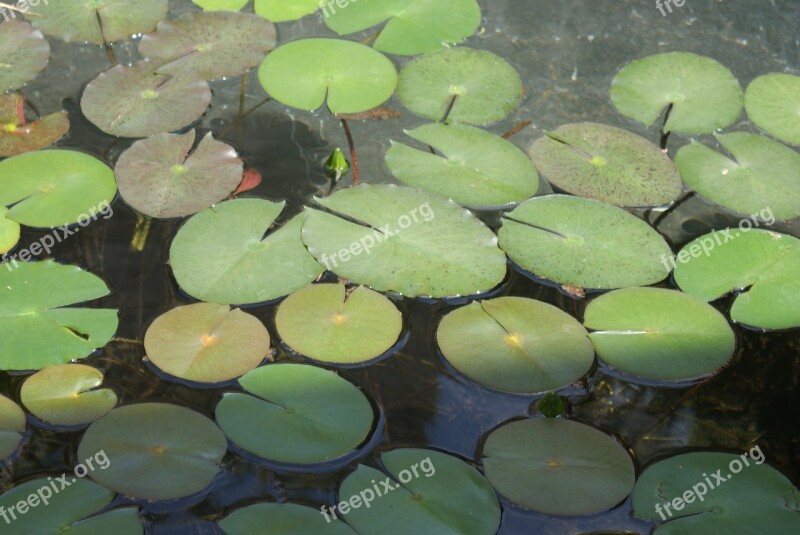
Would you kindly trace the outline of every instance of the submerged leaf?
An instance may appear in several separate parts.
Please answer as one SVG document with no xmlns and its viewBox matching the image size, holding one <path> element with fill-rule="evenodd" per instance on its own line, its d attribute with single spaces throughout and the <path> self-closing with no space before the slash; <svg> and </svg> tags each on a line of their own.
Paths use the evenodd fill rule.
<svg viewBox="0 0 800 535">
<path fill-rule="evenodd" d="M 26 424 L 26 416 L 22 409 L 15 403 L 7 397 L 0 395 L 0 461 L 6 458 L 16 451 L 22 440 L 22 434 L 25 430 Z"/>
<path fill-rule="evenodd" d="M 320 514 L 320 510 L 309 507 L 288 503 L 257 503 L 236 510 L 217 523 L 226 535 L 250 535 L 264 531 L 264 526 L 269 525 L 270 533 L 277 535 L 302 535 L 306 534 L 323 535 L 358 535 L 346 524 L 339 520 L 330 521 Z"/>
<path fill-rule="evenodd" d="M 43 37 L 42 32 L 34 29 L 27 22 L 12 20 L 0 24 L 0 93 L 18 88 L 35 78 L 47 65 L 50 53 L 50 46 L 47 40 Z"/>
<path fill-rule="evenodd" d="M 759 127 L 784 142 L 800 146 L 800 76 L 783 73 L 771 73 L 757 78 L 750 83 L 745 94 L 745 103 L 748 116 Z"/>
<path fill-rule="evenodd" d="M 38 150 L 53 144 L 63 137 L 68 132 L 70 125 L 66 112 L 59 112 L 51 114 L 31 123 L 26 123 L 23 109 L 24 103 L 23 97 L 18 94 L 0 95 L 0 157 L 7 157 Z M 11 110 L 17 111 L 12 115 Z"/>
<path fill-rule="evenodd" d="M 19 223 L 8 218 L 8 209 L 4 206 L 0 206 L 0 254 L 8 253 L 18 242 L 20 238 L 21 230 Z"/>
</svg>

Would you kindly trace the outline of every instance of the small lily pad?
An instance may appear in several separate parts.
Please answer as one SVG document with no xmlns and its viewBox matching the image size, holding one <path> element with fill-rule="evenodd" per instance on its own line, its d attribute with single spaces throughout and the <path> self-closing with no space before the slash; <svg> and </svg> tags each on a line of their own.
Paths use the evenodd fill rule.
<svg viewBox="0 0 800 535">
<path fill-rule="evenodd" d="M 770 134 L 783 141 L 790 144 L 800 146 L 800 76 L 783 73 L 771 73 L 757 78 L 750 83 L 745 94 L 745 104 L 748 116 L 758 126 Z"/>
<path fill-rule="evenodd" d="M 4 206 L 0 206 L 0 254 L 8 253 L 18 242 L 20 238 L 21 229 L 19 223 L 8 218 L 9 209 Z"/>
<path fill-rule="evenodd" d="M 238 509 L 219 522 L 219 526 L 226 535 L 251 535 L 256 532 L 265 535 L 341 535 L 358 535 L 348 525 L 341 521 L 328 521 L 320 514 L 320 510 L 309 507 L 293 504 L 259 503 Z"/>
<path fill-rule="evenodd" d="M 24 105 L 22 96 L 18 94 L 0 95 L 0 157 L 8 157 L 38 150 L 53 144 L 63 137 L 68 132 L 70 125 L 66 112 L 59 112 L 51 114 L 31 123 L 26 123 L 24 115 L 19 113 Z"/>
<path fill-rule="evenodd" d="M 315 12 L 325 0 L 254 0 L 254 9 L 255 13 L 273 22 L 293 21 Z"/>
<path fill-rule="evenodd" d="M 0 461 L 6 458 L 16 451 L 22 440 L 22 434 L 25 430 L 26 426 L 26 419 L 25 414 L 21 408 L 11 400 L 4 396 L 0 395 Z"/>
<path fill-rule="evenodd" d="M 35 78 L 47 65 L 50 54 L 50 45 L 39 30 L 32 28 L 30 24 L 22 21 L 12 20 L 0 24 L 0 68 L 0 93 L 18 88 Z"/>
<path fill-rule="evenodd" d="M 215 11 L 219 10 L 228 11 L 238 11 L 248 4 L 250 0 L 191 0 L 205 11 Z"/>
</svg>

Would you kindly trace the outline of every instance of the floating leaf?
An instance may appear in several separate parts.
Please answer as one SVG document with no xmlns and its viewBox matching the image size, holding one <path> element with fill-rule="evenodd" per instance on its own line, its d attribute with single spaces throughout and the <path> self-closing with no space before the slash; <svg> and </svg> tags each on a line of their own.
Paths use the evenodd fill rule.
<svg viewBox="0 0 800 535">
<path fill-rule="evenodd" d="M 573 194 L 596 199 L 612 204 L 629 207 L 647 207 L 667 204 L 677 199 L 683 191 L 683 184 L 679 173 L 669 156 L 658 147 L 641 137 L 624 130 L 596 123 L 577 123 L 562 126 L 534 142 L 530 149 L 530 155 L 539 172 L 550 182 L 559 188 Z"/>
<path fill-rule="evenodd" d="M 551 418 L 521 420 L 508 423 L 490 433 L 486 440 L 482 454 L 486 476 L 495 489 L 514 503 L 541 513 L 552 515 L 588 515 L 609 509 L 624 500 L 633 489 L 635 478 L 633 462 L 625 449 L 612 437 L 592 427 L 573 421 Z"/>
<path fill-rule="evenodd" d="M 391 97 L 397 84 L 397 75 L 394 65 L 388 58 L 364 45 L 347 40 L 314 38 L 297 40 L 281 46 L 268 55 L 259 68 L 258 77 L 261 84 L 272 97 L 286 105 L 306 110 L 318 110 L 326 100 L 331 113 L 353 113 L 360 112 L 379 106 Z"/>
<path fill-rule="evenodd" d="M 669 114 L 664 128 L 665 132 L 675 131 L 687 134 L 711 133 L 715 130 L 730 126 L 740 116 L 743 105 L 743 93 L 738 81 L 728 68 L 710 58 L 686 52 L 670 52 L 651 56 L 631 62 L 618 72 L 611 85 L 611 100 L 621 113 L 649 126 L 655 122 L 665 109 L 669 107 Z"/>
<path fill-rule="evenodd" d="M 577 380 L 588 372 L 594 361 L 594 351 L 583 326 L 575 319 L 553 306 L 536 300 L 518 297 L 501 297 L 471 304 L 449 313 L 442 319 L 436 334 L 437 342 L 445 357 L 457 370 L 481 384 L 500 390 L 523 394 L 531 394 L 560 388 Z"/>
<path fill-rule="evenodd" d="M 503 225 L 499 232 L 499 245 L 515 263 L 538 277 L 579 288 L 608 289 L 655 284 L 665 278 L 670 271 L 663 266 L 664 260 L 672 258 L 672 251 L 663 238 L 644 221 L 620 208 L 591 199 L 561 195 L 549 195 L 528 200 L 503 217 Z"/>
<path fill-rule="evenodd" d="M 407 132 L 409 136 L 438 150 L 442 155 L 433 154 L 428 150 L 416 149 L 403 144 L 393 144 L 386 155 L 386 163 L 393 174 L 405 185 L 421 188 L 450 198 L 463 205 L 486 207 L 498 207 L 524 200 L 535 194 L 539 188 L 539 177 L 529 158 L 513 144 L 501 138 L 474 127 L 463 125 L 428 124 Z"/>
<path fill-rule="evenodd" d="M 489 52 L 462 47 L 427 53 L 411 62 L 401 72 L 396 95 L 406 107 L 416 114 L 435 120 L 442 120 L 449 108 L 448 120 L 455 123 L 486 124 L 501 120 L 517 107 L 524 93 L 524 89 L 519 74 L 507 61 Z"/>
<path fill-rule="evenodd" d="M 735 336 L 726 319 L 715 309 L 698 298 L 676 291 L 657 288 L 630 288 L 609 293 L 593 300 L 586 309 L 584 325 L 593 331 L 589 335 L 600 358 L 612 366 L 626 373 L 652 380 L 675 381 L 695 379 L 715 372 L 729 361 L 735 349 Z"/>
<path fill-rule="evenodd" d="M 41 32 L 32 28 L 29 23 L 13 20 L 7 21 L 0 25 L 0 68 L 0 93 L 18 88 L 35 78 L 47 65 L 50 53 L 50 45 Z"/>
<path fill-rule="evenodd" d="M 248 393 L 225 393 L 216 408 L 217 420 L 229 439 L 239 447 L 259 457 L 283 463 L 319 463 L 340 457 L 353 450 L 366 439 L 372 427 L 373 411 L 369 401 L 359 389 L 333 372 L 307 365 L 284 363 L 263 366 L 248 373 L 238 380 Z"/>
<path fill-rule="evenodd" d="M 141 403 L 117 408 L 91 425 L 84 434 L 78 449 L 78 458 L 85 459 L 100 451 L 104 451 L 109 463 L 105 469 L 91 471 L 90 476 L 103 486 L 130 497 L 151 500 L 170 500 L 195 494 L 207 488 L 219 471 L 219 464 L 228 447 L 225 436 L 211 420 L 199 413 L 184 407 L 161 403 Z"/>
<path fill-rule="evenodd" d="M 7 157 L 38 150 L 55 143 L 69 131 L 69 121 L 65 112 L 53 113 L 31 123 L 26 123 L 24 113 L 13 113 L 12 110 L 23 110 L 24 100 L 20 94 L 0 95 L 0 157 Z"/>
<path fill-rule="evenodd" d="M 26 419 L 25 414 L 19 406 L 11 400 L 0 394 L 0 460 L 3 460 L 15 452 L 22 440 L 22 434 L 25 430 L 26 424 Z"/>
<path fill-rule="evenodd" d="M 249 0 L 192 0 L 194 3 L 206 11 L 215 11 L 219 10 L 230 11 L 238 11 L 248 4 Z"/>
<path fill-rule="evenodd" d="M 357 535 L 348 525 L 340 521 L 326 521 L 317 509 L 294 504 L 259 503 L 238 509 L 217 523 L 226 535 L 251 535 L 255 533 L 262 533 L 266 535 L 306 535 L 312 533 L 316 535 Z"/>
<path fill-rule="evenodd" d="M 192 214 L 209 207 L 222 200 L 235 189 L 242 179 L 243 165 L 232 146 L 216 140 L 209 131 L 190 156 L 189 152 L 195 141 L 195 130 L 184 134 L 161 134 L 138 141 L 120 156 L 115 170 L 121 195 L 129 205 L 145 215 L 157 218 L 175 218 Z"/>
<path fill-rule="evenodd" d="M 15 221 L 8 219 L 8 208 L 0 205 L 0 254 L 4 254 L 11 250 L 18 242 L 20 238 L 20 225 Z"/>
<path fill-rule="evenodd" d="M 757 78 L 750 83 L 745 94 L 745 104 L 748 116 L 759 127 L 782 141 L 795 145 L 800 145 L 800 76 L 783 73 L 771 73 Z"/>
<path fill-rule="evenodd" d="M 254 0 L 254 9 L 255 13 L 273 22 L 291 21 L 299 19 L 316 11 L 325 0 Z"/>
<path fill-rule="evenodd" d="M 302 244 L 300 233 L 305 215 L 296 216 L 277 230 L 270 230 L 286 204 L 257 199 L 237 199 L 224 202 L 198 213 L 186 222 L 175 237 L 170 249 L 170 262 L 177 282 L 185 292 L 200 300 L 224 304 L 252 304 L 277 299 L 305 286 L 316 278 L 323 270 Z"/>
</svg>

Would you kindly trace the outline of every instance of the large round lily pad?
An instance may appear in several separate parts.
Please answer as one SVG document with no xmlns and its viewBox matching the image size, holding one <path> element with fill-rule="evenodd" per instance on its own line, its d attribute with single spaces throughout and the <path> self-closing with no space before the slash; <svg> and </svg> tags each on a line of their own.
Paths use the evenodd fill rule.
<svg viewBox="0 0 800 535">
<path fill-rule="evenodd" d="M 35 78 L 47 65 L 50 53 L 50 45 L 40 31 L 34 29 L 27 22 L 12 20 L 0 24 L 0 76 L 0 93 L 18 88 Z"/>
<path fill-rule="evenodd" d="M 452 312 L 442 319 L 436 334 L 438 344 L 446 359 L 459 371 L 481 384 L 500 390 L 523 394 L 530 394 L 557 389 L 575 381 L 588 372 L 594 361 L 594 350 L 585 330 L 579 322 L 556 307 L 536 300 L 518 297 L 502 297 L 469 304 Z"/>
<path fill-rule="evenodd" d="M 355 531 L 342 521 L 326 521 L 325 517 L 320 514 L 320 510 L 295 504 L 259 503 L 238 509 L 217 523 L 226 535 L 250 535 L 257 533 L 264 535 L 356 535 Z"/>
<path fill-rule="evenodd" d="M 68 132 L 70 124 L 66 112 L 53 113 L 31 123 L 26 123 L 23 110 L 24 104 L 23 98 L 20 94 L 13 93 L 0 96 L 0 157 L 7 157 L 37 150 L 46 147 L 55 143 Z"/>
<path fill-rule="evenodd" d="M 735 336 L 724 316 L 711 306 L 696 297 L 676 291 L 657 288 L 629 288 L 608 293 L 593 300 L 586 309 L 584 325 L 593 331 L 589 335 L 600 358 L 612 366 L 626 373 L 652 380 L 675 381 L 695 379 L 715 372 L 729 361 L 735 349 Z"/>
<path fill-rule="evenodd" d="M 497 491 L 514 503 L 541 513 L 553 515 L 588 515 L 609 509 L 624 500 L 633 489 L 635 478 L 633 462 L 626 450 L 612 437 L 592 427 L 573 421 L 550 418 L 532 420 L 520 420 L 506 424 L 490 433 L 483 447 L 482 460 L 487 478 Z"/>
<path fill-rule="evenodd" d="M 306 110 L 315 110 L 320 108 L 326 100 L 330 111 L 337 114 L 358 113 L 378 106 L 391 97 L 397 84 L 397 73 L 393 64 L 388 58 L 364 45 L 347 40 L 314 38 L 294 41 L 279 47 L 267 56 L 259 69 L 258 75 L 260 83 L 273 98 L 286 105 Z"/>
<path fill-rule="evenodd" d="M 621 113 L 649 126 L 655 122 L 666 108 L 670 107 L 669 116 L 664 127 L 665 132 L 674 131 L 689 134 L 709 133 L 729 126 L 740 116 L 743 105 L 743 93 L 738 81 L 728 68 L 710 58 L 686 52 L 670 52 L 651 56 L 631 62 L 620 70 L 612 82 L 611 97 L 613 103 Z"/>
<path fill-rule="evenodd" d="M 550 182 L 559 188 L 573 194 L 627 207 L 645 207 L 665 205 L 677 199 L 683 191 L 683 184 L 679 172 L 667 154 L 658 147 L 641 137 L 624 130 L 597 123 L 577 123 L 562 126 L 534 142 L 530 149 L 530 155 L 539 172 Z"/>
<path fill-rule="evenodd" d="M 170 500 L 195 494 L 207 488 L 220 470 L 220 462 L 227 449 L 227 442 L 223 434 L 213 421 L 199 413 L 184 407 L 161 403 L 141 403 L 117 408 L 91 425 L 84 434 L 78 449 L 78 458 L 85 459 L 102 450 L 108 459 L 108 467 L 90 472 L 90 477 L 107 488 L 133 498 L 152 500 Z"/>
<path fill-rule="evenodd" d="M 11 400 L 0 394 L 0 461 L 6 458 L 14 452 L 22 441 L 22 434 L 25 430 L 26 424 L 26 419 L 25 414 L 21 408 Z"/>
<path fill-rule="evenodd" d="M 795 145 L 800 145 L 800 76 L 783 73 L 771 73 L 757 78 L 750 83 L 745 94 L 745 103 L 748 116 L 756 125 L 782 141 Z"/>
<path fill-rule="evenodd" d="M 343 456 L 357 447 L 366 439 L 371 429 L 374 416 L 370 403 L 359 389 L 335 373 L 309 365 L 283 363 L 263 366 L 250 372 L 238 380 L 247 393 L 226 393 L 215 409 L 217 420 L 229 439 L 239 447 L 262 458 L 282 463 L 309 464 L 325 462 Z"/>
<path fill-rule="evenodd" d="M 254 9 L 255 13 L 273 22 L 291 21 L 296 20 L 313 13 L 320 7 L 321 0 L 294 0 L 290 1 L 282 0 L 254 0 Z"/>
</svg>

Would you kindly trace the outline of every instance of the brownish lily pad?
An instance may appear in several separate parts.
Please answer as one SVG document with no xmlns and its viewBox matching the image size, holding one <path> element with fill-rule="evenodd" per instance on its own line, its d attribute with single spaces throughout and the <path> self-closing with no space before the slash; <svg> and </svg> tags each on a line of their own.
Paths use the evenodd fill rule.
<svg viewBox="0 0 800 535">
<path fill-rule="evenodd" d="M 34 29 L 31 25 L 25 22 L 13 20 L 0 24 L 0 92 L 15 89 L 34 79 L 40 71 L 44 69 L 48 62 L 50 53 L 50 45 L 39 30 Z"/>
<path fill-rule="evenodd" d="M 39 120 L 31 123 L 26 123 L 23 110 L 24 100 L 20 94 L 0 95 L 0 157 L 9 157 L 43 148 L 55 143 L 69 131 L 69 121 L 65 112 L 59 112 L 45 116 Z"/>
</svg>

